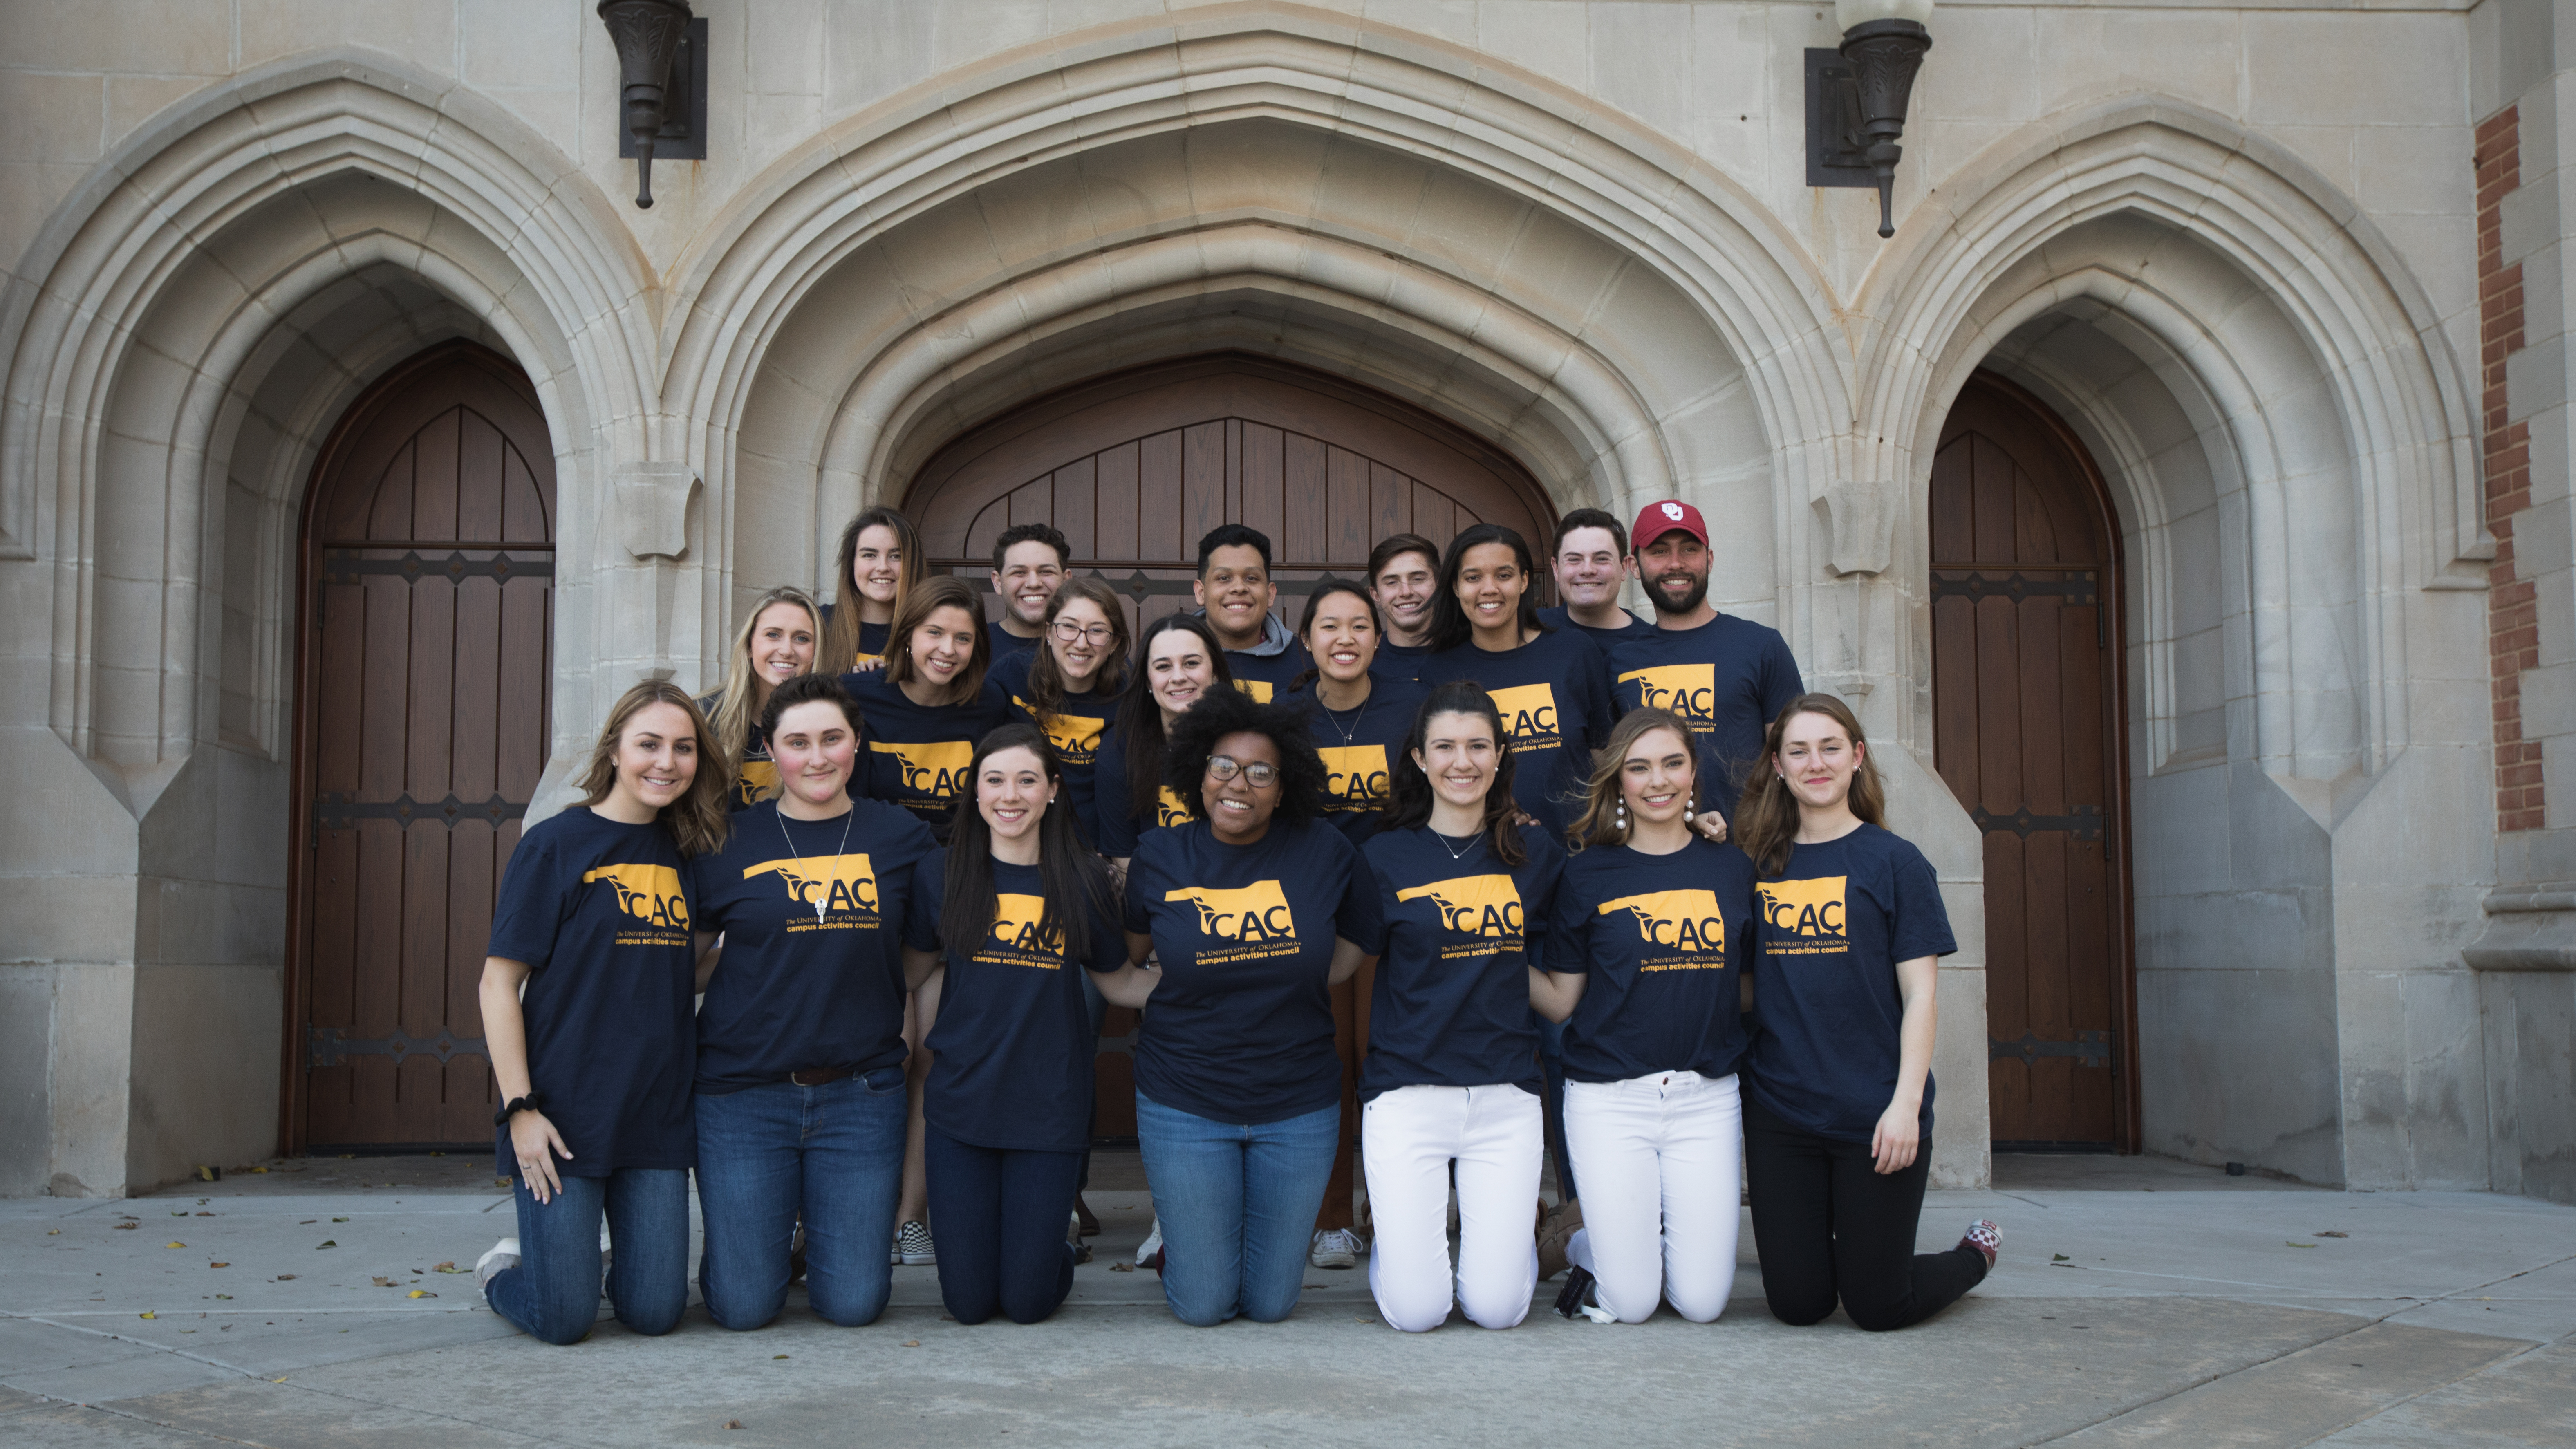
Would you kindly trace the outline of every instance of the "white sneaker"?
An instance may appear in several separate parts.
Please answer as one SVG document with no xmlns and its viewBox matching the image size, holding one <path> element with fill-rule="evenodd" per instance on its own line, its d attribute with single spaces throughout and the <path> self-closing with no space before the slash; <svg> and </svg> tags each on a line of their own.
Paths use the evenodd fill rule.
<svg viewBox="0 0 2576 1449">
<path fill-rule="evenodd" d="M 1334 1229 L 1315 1232 L 1310 1249 L 1309 1264 L 1318 1269 L 1354 1269 L 1360 1246 L 1357 1235 L 1349 1229 Z"/>
<path fill-rule="evenodd" d="M 1152 1224 L 1147 1237 L 1138 1249 L 1135 1260 L 1138 1267 L 1159 1272 L 1162 1267 L 1163 1239 L 1158 1217 Z"/>
<path fill-rule="evenodd" d="M 521 1259 L 520 1244 L 516 1237 L 508 1237 L 499 1240 L 476 1261 L 473 1271 L 479 1287 L 487 1287 L 492 1278 L 502 1271 L 518 1265 Z"/>
</svg>

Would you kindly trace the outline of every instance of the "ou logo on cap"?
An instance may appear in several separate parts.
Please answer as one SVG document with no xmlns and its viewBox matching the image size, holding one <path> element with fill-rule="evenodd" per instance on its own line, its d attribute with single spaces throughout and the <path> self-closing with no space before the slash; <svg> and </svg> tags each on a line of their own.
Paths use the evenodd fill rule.
<svg viewBox="0 0 2576 1449">
<path fill-rule="evenodd" d="M 1662 511 L 1669 520 L 1680 521 L 1683 517 L 1683 511 L 1680 504 L 1672 502 L 1666 502 L 1660 505 Z"/>
</svg>

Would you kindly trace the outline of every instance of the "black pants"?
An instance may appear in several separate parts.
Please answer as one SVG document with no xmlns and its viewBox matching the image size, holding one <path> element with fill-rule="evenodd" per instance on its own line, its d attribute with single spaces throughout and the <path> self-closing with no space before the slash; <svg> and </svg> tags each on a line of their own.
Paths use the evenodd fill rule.
<svg viewBox="0 0 2576 1449">
<path fill-rule="evenodd" d="M 925 1133 L 925 1164 L 930 1215 L 937 1224 L 937 1270 L 944 1306 L 960 1324 L 985 1322 L 998 1311 L 1019 1324 L 1035 1323 L 1049 1316 L 1066 1299 L 1073 1281 L 1075 1249 L 1066 1236 L 1084 1153 L 989 1149 L 967 1144 L 931 1125 Z"/>
<path fill-rule="evenodd" d="M 1942 1253 L 1913 1253 L 1931 1146 L 1926 1137 L 1910 1167 L 1893 1174 L 1876 1173 L 1868 1144 L 1832 1140 L 1806 1132 L 1766 1110 L 1748 1092 L 1744 1102 L 1745 1157 L 1752 1220 L 1768 1306 L 1779 1321 L 1803 1327 L 1830 1315 L 1839 1299 L 1854 1325 L 1868 1331 L 1888 1331 L 1917 1323 L 1952 1303 L 1981 1281 L 1989 1266 L 1980 1252 L 1964 1243 Z"/>
</svg>

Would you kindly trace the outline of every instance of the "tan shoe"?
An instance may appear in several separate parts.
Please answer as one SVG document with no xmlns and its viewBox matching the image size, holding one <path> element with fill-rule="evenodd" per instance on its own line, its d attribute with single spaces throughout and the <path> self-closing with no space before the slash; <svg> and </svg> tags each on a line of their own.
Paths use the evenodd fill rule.
<svg viewBox="0 0 2576 1449">
<path fill-rule="evenodd" d="M 1573 1233 L 1583 1226 L 1579 1202 L 1570 1201 L 1563 1204 L 1550 1214 L 1540 1229 L 1538 1239 L 1538 1263 L 1540 1281 L 1549 1280 L 1568 1267 L 1566 1248 Z"/>
</svg>

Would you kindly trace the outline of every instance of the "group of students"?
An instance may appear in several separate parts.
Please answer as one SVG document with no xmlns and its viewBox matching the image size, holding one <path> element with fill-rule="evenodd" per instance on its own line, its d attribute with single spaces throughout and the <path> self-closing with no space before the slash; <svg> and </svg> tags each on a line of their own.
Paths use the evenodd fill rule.
<svg viewBox="0 0 2576 1449">
<path fill-rule="evenodd" d="M 1895 1329 L 1939 1311 L 1991 1269 L 2000 1232 L 1981 1220 L 1947 1251 L 1914 1253 L 1932 1126 L 1935 959 L 1955 948 L 1929 863 L 1881 824 L 1882 792 L 1859 721 L 1835 696 L 1807 693 L 1778 633 L 1709 606 L 1710 536 L 1696 508 L 1667 500 L 1621 522 L 1589 508 L 1559 523 L 1549 561 L 1563 605 L 1538 610 L 1533 549 L 1511 528 L 1478 523 L 1441 548 L 1409 533 L 1379 543 L 1364 580 L 1316 584 L 1293 635 L 1275 616 L 1269 540 L 1230 524 L 1200 542 L 1196 613 L 1156 618 L 1132 644 L 1121 603 L 1046 525 L 1016 525 L 995 542 L 992 595 L 927 570 L 903 515 L 870 508 L 842 534 L 831 611 L 791 587 L 771 590 L 746 615 L 714 696 L 640 683 L 611 709 L 570 808 L 529 829 L 506 864 L 480 997 L 497 1081 L 496 1152 L 515 1182 L 518 1229 L 476 1267 L 492 1308 L 533 1337 L 566 1344 L 588 1333 L 603 1284 L 619 1321 L 648 1334 L 674 1328 L 686 1303 L 690 1171 L 705 1229 L 698 1279 L 711 1317 L 735 1330 L 769 1323 L 801 1271 L 818 1316 L 856 1326 L 882 1312 L 896 1261 L 935 1261 L 945 1307 L 959 1322 L 1042 1320 L 1065 1300 L 1080 1258 L 1096 1042 L 1106 1004 L 1137 1008 L 1134 1106 L 1156 1226 L 1140 1256 L 1186 1323 L 1287 1317 L 1309 1266 L 1354 1266 L 1353 1142 L 1368 1186 L 1370 1288 L 1390 1325 L 1423 1332 L 1457 1309 L 1491 1329 L 1520 1323 L 1541 1279 L 1567 1272 L 1557 1311 L 1598 1321 L 1718 1317 L 1733 1287 L 1739 1202 L 1748 1181 L 1768 1306 L 1783 1321 Z M 1617 601 L 1633 573 L 1656 615 L 1636 620 Z M 1539 1196 L 1552 1152 L 1561 1203 Z"/>
</svg>

